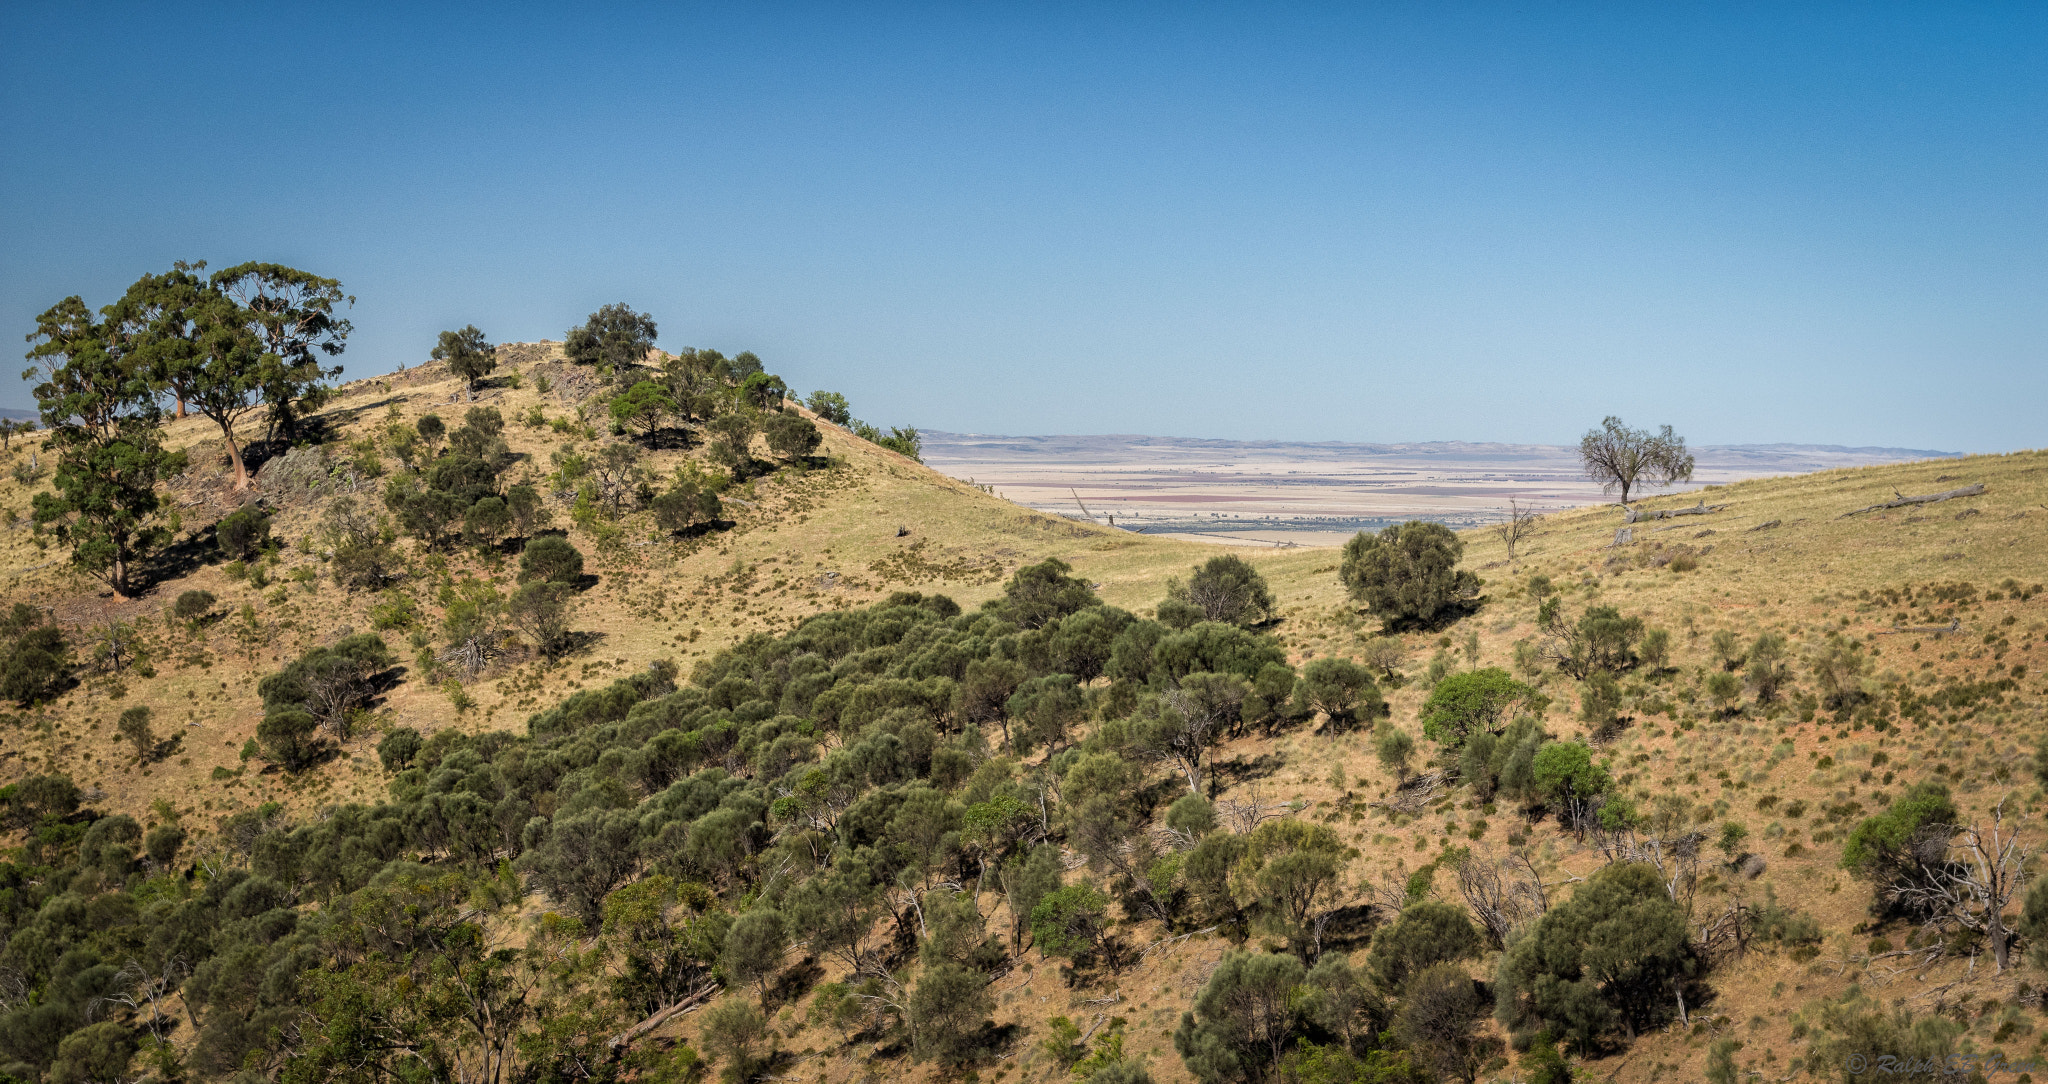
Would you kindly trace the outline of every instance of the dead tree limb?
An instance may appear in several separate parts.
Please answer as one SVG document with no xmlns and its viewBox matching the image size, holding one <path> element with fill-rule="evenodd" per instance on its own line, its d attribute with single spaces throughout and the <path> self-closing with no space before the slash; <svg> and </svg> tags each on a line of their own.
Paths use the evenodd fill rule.
<svg viewBox="0 0 2048 1084">
<path fill-rule="evenodd" d="M 1517 500 L 1511 499 L 1505 520 L 1493 528 L 1494 534 L 1503 541 L 1509 565 L 1514 563 L 1518 542 L 1534 533 L 1537 515 L 1533 510 L 1521 506 Z"/>
<path fill-rule="evenodd" d="M 1946 625 L 1914 626 L 1905 626 L 1877 630 L 1876 634 L 1880 635 L 1895 634 L 1933 634 L 1938 636 L 1944 634 L 1955 634 L 1961 631 L 1960 619 L 1956 618 Z"/>
<path fill-rule="evenodd" d="M 1677 518 L 1682 516 L 1705 515 L 1725 509 L 1727 505 L 1707 505 L 1702 498 L 1695 506 L 1687 508 L 1656 510 L 1641 510 L 1631 507 L 1624 506 L 1624 523 L 1632 524 L 1640 521 Z"/>
<path fill-rule="evenodd" d="M 1496 946 L 1502 946 L 1517 927 L 1542 915 L 1545 909 L 1542 886 L 1532 867 L 1524 865 L 1521 873 L 1507 861 L 1469 855 L 1457 865 L 1457 878 L 1461 894 Z"/>
<path fill-rule="evenodd" d="M 1376 807 L 1385 808 L 1398 813 L 1415 813 L 1430 801 L 1445 784 L 1445 773 L 1440 770 L 1417 775 L 1398 787 L 1394 796 L 1387 800 L 1372 804 Z"/>
<path fill-rule="evenodd" d="M 1895 490 L 1895 499 L 1846 512 L 1839 519 L 1872 511 L 1935 503 L 1955 498 L 1982 495 L 1985 491 L 1985 486 L 1980 483 L 1937 493 L 1911 496 L 1904 495 Z"/>
<path fill-rule="evenodd" d="M 722 989 L 717 983 L 711 983 L 679 1001 L 660 1010 L 611 1039 L 607 1048 L 614 1051 L 631 1043 L 674 1017 L 695 1007 Z"/>
</svg>

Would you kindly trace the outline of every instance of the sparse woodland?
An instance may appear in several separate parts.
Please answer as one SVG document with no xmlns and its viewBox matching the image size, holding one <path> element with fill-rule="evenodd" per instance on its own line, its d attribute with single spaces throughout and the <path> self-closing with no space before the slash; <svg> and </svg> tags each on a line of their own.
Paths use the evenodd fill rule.
<svg viewBox="0 0 2048 1084">
<path fill-rule="evenodd" d="M 25 1083 L 171 1080 L 943 1080 L 1297 1082 L 1850 1079 L 1851 1056 L 2048 1058 L 2039 991 L 2048 980 L 2048 880 L 2038 880 L 2048 646 L 2048 455 L 2034 452 L 1816 474 L 1513 520 L 1501 533 L 1406 523 L 1333 550 L 1238 554 L 1036 515 L 918 466 L 916 430 L 868 427 L 832 392 L 797 400 L 752 354 L 658 350 L 652 317 L 611 305 L 555 343 L 493 345 L 475 327 L 444 333 L 427 364 L 330 388 L 315 355 L 347 338 L 337 283 L 251 264 L 224 278 L 181 267 L 106 310 L 53 308 L 37 343 L 49 428 L 7 433 L 0 493 L 0 781 L 0 1073 Z M 1667 428 L 1651 440 L 1646 478 L 1677 480 L 1691 464 Z"/>
</svg>

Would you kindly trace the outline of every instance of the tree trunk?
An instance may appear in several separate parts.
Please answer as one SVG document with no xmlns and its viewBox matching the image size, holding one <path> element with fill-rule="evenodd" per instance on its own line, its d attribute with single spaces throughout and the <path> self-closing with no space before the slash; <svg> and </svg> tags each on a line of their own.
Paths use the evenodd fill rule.
<svg viewBox="0 0 2048 1084">
<path fill-rule="evenodd" d="M 2009 945 L 2002 915 L 1995 905 L 1991 910 L 1987 927 L 1997 969 L 2001 973 L 2008 969 L 2009 962 Z"/>
<path fill-rule="evenodd" d="M 109 583 L 117 597 L 126 600 L 134 598 L 129 589 L 127 571 L 127 558 L 125 547 L 118 547 L 112 563 Z"/>
<path fill-rule="evenodd" d="M 235 491 L 243 491 L 249 488 L 250 481 L 240 447 L 230 427 L 223 425 L 224 437 L 235 472 L 236 479 L 234 487 Z"/>
</svg>

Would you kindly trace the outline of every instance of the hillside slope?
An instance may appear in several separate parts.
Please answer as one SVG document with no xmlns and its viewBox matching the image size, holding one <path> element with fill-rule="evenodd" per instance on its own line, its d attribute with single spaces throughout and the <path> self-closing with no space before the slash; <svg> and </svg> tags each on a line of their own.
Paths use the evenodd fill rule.
<svg viewBox="0 0 2048 1084">
<path fill-rule="evenodd" d="M 1523 676 L 1552 699 L 1542 724 L 1559 738 L 1591 737 L 1621 790 L 1644 809 L 1677 795 L 1691 825 L 1746 829 L 1728 864 L 1704 858 L 1693 914 L 1703 924 L 1734 902 L 1773 900 L 1816 921 L 1824 939 L 1800 951 L 1763 946 L 1715 960 L 1690 1028 L 1674 1025 L 1591 1057 L 1582 1067 L 1598 1080 L 1702 1080 L 1716 1043 L 1739 1038 L 1738 1063 L 1777 1080 L 1810 1055 L 1822 1004 L 1860 990 L 1967 1022 L 1969 1043 L 2019 1056 L 2043 1049 L 2020 1006 L 2028 969 L 1994 975 L 1976 951 L 1900 960 L 1907 929 L 1871 926 L 1869 885 L 1840 870 L 1841 836 L 1920 780 L 1945 779 L 1966 819 L 2019 810 L 2023 845 L 2040 846 L 2030 753 L 2043 728 L 2048 628 L 2048 454 L 2033 452 L 1844 470 L 1709 489 L 1710 515 L 1640 522 L 1622 545 L 1611 506 L 1546 515 L 1511 563 L 1491 531 L 1467 533 L 1464 563 L 1487 581 L 1474 611 L 1439 629 L 1399 631 L 1399 678 L 1383 683 L 1391 719 L 1431 753 L 1418 721 L 1430 668 L 1441 674 L 1497 666 Z M 434 645 L 441 586 L 469 573 L 510 585 L 515 558 L 465 551 L 409 555 L 409 576 L 394 586 L 422 615 L 385 633 L 411 667 L 334 759 L 295 775 L 241 756 L 263 714 L 255 683 L 306 649 L 370 627 L 397 595 L 346 592 L 324 579 L 315 528 L 337 495 L 377 504 L 378 473 L 400 469 L 365 440 L 390 422 L 493 405 L 507 418 L 506 439 L 537 479 L 558 450 L 596 442 L 596 389 L 541 347 L 472 403 L 434 366 L 347 386 L 329 409 L 333 440 L 269 460 L 257 477 L 286 545 L 263 585 L 231 577 L 207 540 L 209 525 L 235 504 L 203 418 L 172 427 L 194 466 L 175 486 L 188 538 L 150 596 L 124 604 L 71 577 L 18 519 L 0 540 L 5 597 L 47 608 L 84 645 L 125 623 L 144 664 L 89 668 L 75 689 L 8 724 L 0 782 L 59 771 L 79 782 L 95 810 L 187 824 L 190 854 L 217 853 L 219 818 L 276 803 L 287 821 L 316 823 L 343 802 L 377 803 L 392 783 L 374 748 L 392 730 L 524 733 L 530 715 L 669 658 L 684 673 L 757 634 L 787 634 L 813 613 L 864 608 L 899 590 L 946 594 L 971 613 L 1023 566 L 1058 557 L 1106 602 L 1145 617 L 1211 548 L 1049 517 L 997 499 L 829 426 L 814 469 L 786 468 L 725 492 L 730 524 L 685 540 L 658 536 L 640 514 L 607 533 L 557 518 L 596 574 L 571 622 L 596 638 L 560 664 L 509 653 L 455 690 L 419 677 L 406 635 Z M 1403 788 L 1374 755 L 1372 734 L 1310 719 L 1218 745 L 1216 804 L 1328 825 L 1357 852 L 1343 875 L 1349 902 L 1370 904 L 1423 868 L 1422 893 L 1460 900 L 1445 853 L 1525 854 L 1557 902 L 1608 860 L 1596 840 L 1461 789 Z M 1027 948 L 989 986 L 1001 1045 L 967 1072 L 1025 1080 L 1058 1074 L 1040 1047 L 1057 1015 L 1121 1033 L 1159 1081 L 1189 1079 L 1170 1034 L 1232 941 L 1114 909 L 1134 960 L 1067 978 L 1058 962 Z M 1538 597 L 1553 591 L 1569 615 L 1605 605 L 1670 633 L 1669 659 L 1621 675 L 1617 723 L 1587 735 L 1580 682 L 1536 660 Z M 1347 598 L 1334 549 L 1245 553 L 1272 586 L 1279 617 L 1269 628 L 1292 664 L 1363 656 L 1381 624 Z M 902 1044 L 852 1040 L 778 991 L 771 1040 L 785 1053 L 775 1078 L 840 1081 L 955 1072 L 912 1061 Z M 1775 704 L 1711 693 L 1719 631 L 1746 645 L 1766 631 L 1791 640 L 1795 682 Z M 1805 655 L 1832 636 L 1854 639 L 1870 662 L 1850 703 L 1830 710 Z M 137 703 L 151 707 L 167 751 L 143 765 L 114 731 L 114 717 Z M 171 598 L 195 588 L 217 595 L 216 617 L 191 628 L 164 615 Z M 1843 518 L 1852 509 L 1976 482 L 1983 495 Z M 845 971 L 796 949 L 785 962 L 799 993 Z M 551 901 L 529 883 L 507 934 L 524 940 Z M 702 461 L 701 449 L 652 449 L 642 462 L 656 476 Z M 653 1028 L 648 1041 L 702 1040 L 699 1011 Z M 0 479 L 0 519 L 26 508 L 28 483 Z M 999 894 L 977 899 L 992 932 L 1009 929 Z M 1520 1080 L 1511 1058 L 1482 1071 L 1481 1079 Z M 535 406 L 570 431 L 517 422 Z M 1170 798 L 1163 766 L 1133 762 Z M 1691 497 L 1645 500 L 1647 509 L 1689 506 Z M 1470 962 L 1474 977 L 1492 976 L 1493 955 Z M 12 467 L 34 452 L 31 439 L 8 455 Z M 1342 951 L 1362 952 L 1370 925 Z M 1097 878 L 1076 862 L 1066 879 Z"/>
</svg>

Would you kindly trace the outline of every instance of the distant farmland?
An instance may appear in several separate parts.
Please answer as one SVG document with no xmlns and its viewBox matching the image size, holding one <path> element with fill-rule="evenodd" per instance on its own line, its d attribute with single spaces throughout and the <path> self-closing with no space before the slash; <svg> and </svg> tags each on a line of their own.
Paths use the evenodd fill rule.
<svg viewBox="0 0 2048 1084">
<path fill-rule="evenodd" d="M 1465 528 L 1496 520 L 1512 499 L 1544 511 L 1611 500 L 1582 476 L 1575 447 L 1457 442 L 1395 444 L 1250 442 L 1126 435 L 1072 436 L 998 436 L 926 431 L 923 459 L 941 472 L 988 487 L 1007 499 L 1045 512 L 1106 522 L 1148 533 L 1184 534 L 1230 540 L 1333 544 L 1359 530 L 1418 516 Z M 1752 478 L 1955 455 L 1931 450 L 1779 444 L 1695 448 L 1695 482 L 1677 491 Z"/>
</svg>

